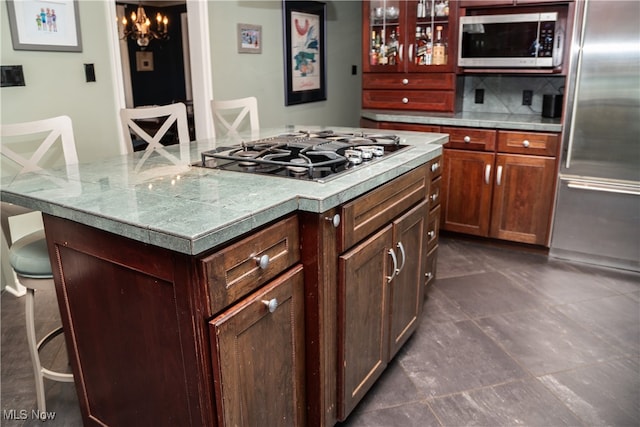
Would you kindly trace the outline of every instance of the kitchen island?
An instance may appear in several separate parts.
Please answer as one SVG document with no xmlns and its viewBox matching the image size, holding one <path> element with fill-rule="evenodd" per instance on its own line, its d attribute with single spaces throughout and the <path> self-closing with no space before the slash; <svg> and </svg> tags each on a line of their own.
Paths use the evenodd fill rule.
<svg viewBox="0 0 640 427">
<path fill-rule="evenodd" d="M 420 311 L 426 264 L 427 201 L 431 172 L 439 169 L 438 159 L 448 135 L 394 131 L 411 148 L 323 183 L 248 174 L 195 167 L 203 151 L 242 142 L 242 136 L 168 147 L 147 157 L 142 152 L 84 164 L 2 178 L 2 200 L 42 211 L 70 359 L 85 425 L 217 425 L 248 424 L 268 420 L 274 425 L 330 425 L 345 418 L 413 330 Z M 371 361 L 376 371 L 369 370 L 367 357 L 353 357 L 361 354 L 348 338 L 368 331 L 352 328 L 350 318 L 355 312 L 368 317 L 357 319 L 373 329 L 372 343 L 380 360 Z M 380 299 L 359 302 L 355 278 Z M 407 318 L 392 318 L 391 303 L 407 306 L 407 298 L 415 300 L 405 312 Z M 262 129 L 258 139 L 294 129 Z"/>
</svg>

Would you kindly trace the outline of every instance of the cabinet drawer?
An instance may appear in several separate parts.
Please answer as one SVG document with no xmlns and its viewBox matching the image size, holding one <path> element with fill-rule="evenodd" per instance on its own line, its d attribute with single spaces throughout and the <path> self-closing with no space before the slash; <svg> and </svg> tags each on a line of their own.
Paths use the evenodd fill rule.
<svg viewBox="0 0 640 427">
<path fill-rule="evenodd" d="M 436 277 L 437 263 L 437 254 L 438 246 L 436 246 L 428 252 L 427 256 L 425 278 L 425 285 L 427 286 L 431 284 Z"/>
<path fill-rule="evenodd" d="M 439 236 L 440 226 L 440 206 L 438 205 L 430 211 L 428 216 L 426 242 L 427 240 L 427 251 L 429 251 L 437 245 Z"/>
<path fill-rule="evenodd" d="M 362 89 L 408 89 L 413 90 L 417 89 L 438 90 L 449 90 L 453 91 L 455 86 L 455 75 L 451 73 L 415 74 L 383 74 L 377 73 L 373 74 L 363 74 Z"/>
<path fill-rule="evenodd" d="M 428 90 L 374 90 L 366 89 L 362 91 L 363 96 L 362 103 L 363 108 L 382 109 L 411 110 L 419 110 L 445 112 L 453 112 L 454 100 L 455 96 L 454 91 Z"/>
<path fill-rule="evenodd" d="M 436 206 L 440 204 L 441 185 L 442 179 L 440 176 L 434 180 L 430 182 L 428 202 L 429 204 L 428 209 L 431 210 Z"/>
<path fill-rule="evenodd" d="M 433 180 L 438 177 L 441 176 L 442 172 L 442 158 L 443 157 L 439 156 L 429 161 L 428 165 L 429 173 L 428 179 L 432 181 Z"/>
<path fill-rule="evenodd" d="M 297 216 L 291 216 L 219 251 L 200 260 L 202 273 L 209 291 L 211 309 L 214 314 L 260 286 L 300 260 L 299 233 Z"/>
<path fill-rule="evenodd" d="M 440 133 L 440 125 L 433 125 L 411 124 L 406 123 L 386 122 L 377 122 L 377 129 L 402 130 L 413 131 L 435 133 Z"/>
<path fill-rule="evenodd" d="M 428 186 L 426 164 L 409 172 L 355 200 L 344 205 L 341 210 L 341 224 L 339 229 L 338 252 L 341 253 L 394 219 L 398 215 L 426 197 Z"/>
<path fill-rule="evenodd" d="M 540 155 L 553 157 L 557 155 L 559 144 L 559 135 L 552 133 L 528 133 L 505 131 L 498 131 L 498 151 L 506 153 Z"/>
<path fill-rule="evenodd" d="M 443 146 L 447 148 L 452 148 L 481 151 L 494 151 L 495 149 L 497 131 L 493 130 L 449 127 L 442 127 L 441 132 L 450 134 L 449 142 Z"/>
</svg>

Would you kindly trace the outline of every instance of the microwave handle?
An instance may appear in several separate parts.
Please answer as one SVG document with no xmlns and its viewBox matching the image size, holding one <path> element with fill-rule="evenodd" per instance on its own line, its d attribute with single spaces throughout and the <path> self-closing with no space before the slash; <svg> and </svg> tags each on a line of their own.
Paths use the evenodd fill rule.
<svg viewBox="0 0 640 427">
<path fill-rule="evenodd" d="M 553 67 L 561 66 L 563 62 L 563 53 L 564 41 L 564 28 L 559 28 L 556 33 L 553 56 Z"/>
</svg>

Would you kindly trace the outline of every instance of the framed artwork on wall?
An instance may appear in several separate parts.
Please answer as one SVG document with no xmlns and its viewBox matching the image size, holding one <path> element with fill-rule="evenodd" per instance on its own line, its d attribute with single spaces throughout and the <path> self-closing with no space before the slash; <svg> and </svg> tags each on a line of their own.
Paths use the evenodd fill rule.
<svg viewBox="0 0 640 427">
<path fill-rule="evenodd" d="M 237 26 L 238 53 L 262 53 L 262 27 L 259 25 L 243 24 L 239 23 Z"/>
<path fill-rule="evenodd" d="M 326 100 L 326 3 L 311 1 L 295 1 L 283 0 L 283 9 L 285 62 L 284 66 L 285 84 L 285 106 Z"/>
<path fill-rule="evenodd" d="M 12 41 L 14 50 L 56 51 L 81 52 L 82 48 L 78 10 L 78 0 L 65 0 L 35 1 L 31 0 L 19 1 L 7 0 L 8 17 Z"/>
</svg>

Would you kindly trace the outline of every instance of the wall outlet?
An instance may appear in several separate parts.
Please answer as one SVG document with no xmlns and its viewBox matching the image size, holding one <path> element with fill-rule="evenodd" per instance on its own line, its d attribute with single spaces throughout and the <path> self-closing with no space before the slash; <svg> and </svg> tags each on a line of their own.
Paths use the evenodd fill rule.
<svg viewBox="0 0 640 427">
<path fill-rule="evenodd" d="M 484 100 L 484 89 L 476 89 L 475 92 L 475 103 L 478 104 L 483 104 Z"/>
<path fill-rule="evenodd" d="M 532 90 L 523 90 L 522 97 L 522 105 L 529 106 L 533 105 L 532 104 L 532 100 L 533 94 Z"/>
</svg>

